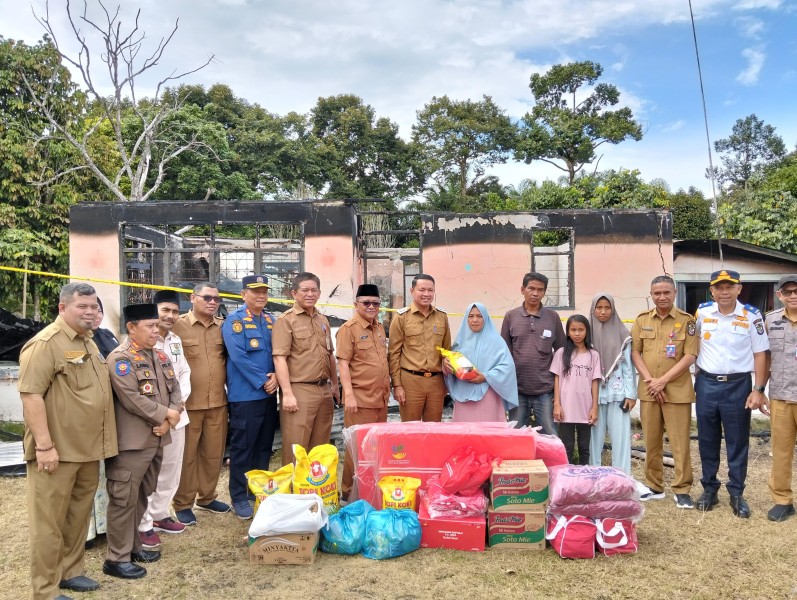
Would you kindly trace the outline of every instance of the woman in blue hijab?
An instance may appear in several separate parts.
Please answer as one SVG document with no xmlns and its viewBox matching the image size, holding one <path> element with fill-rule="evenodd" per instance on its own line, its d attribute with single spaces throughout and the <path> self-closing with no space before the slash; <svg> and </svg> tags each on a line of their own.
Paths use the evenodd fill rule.
<svg viewBox="0 0 797 600">
<path fill-rule="evenodd" d="M 506 421 L 506 411 L 518 405 L 517 381 L 514 362 L 506 344 L 496 330 L 484 305 L 480 303 L 472 303 L 467 307 L 463 321 L 451 350 L 459 352 L 472 362 L 478 374 L 476 378 L 468 381 L 457 379 L 453 374 L 448 361 L 444 361 L 445 380 L 450 395 L 455 400 L 453 421 L 466 422 L 493 421 Z"/>
</svg>

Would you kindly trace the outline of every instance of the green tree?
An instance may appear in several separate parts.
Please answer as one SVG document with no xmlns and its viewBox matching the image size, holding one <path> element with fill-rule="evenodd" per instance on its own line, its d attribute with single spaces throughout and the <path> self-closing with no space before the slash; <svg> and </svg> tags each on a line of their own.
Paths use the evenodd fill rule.
<svg viewBox="0 0 797 600">
<path fill-rule="evenodd" d="M 691 186 L 686 192 L 682 189 L 667 198 L 667 206 L 673 214 L 673 238 L 678 239 L 716 239 L 716 232 L 714 228 L 714 218 L 711 211 L 711 202 L 704 197 L 703 192 Z"/>
<path fill-rule="evenodd" d="M 762 178 L 764 167 L 786 156 L 786 147 L 781 137 L 776 134 L 774 127 L 765 123 L 753 113 L 743 119 L 739 119 L 735 122 L 730 137 L 714 141 L 714 148 L 720 155 L 723 167 L 715 167 L 715 177 L 727 191 L 742 191 L 746 194 L 756 181 L 754 180 Z"/>
<path fill-rule="evenodd" d="M 46 135 L 48 122 L 36 107 L 31 91 L 49 94 L 53 113 L 72 128 L 76 128 L 84 105 L 84 98 L 72 81 L 68 70 L 62 66 L 59 54 L 47 37 L 33 46 L 0 37 L 0 263 L 7 266 L 62 273 L 67 272 L 68 254 L 68 209 L 78 198 L 75 172 L 57 182 L 52 182 L 54 174 L 75 160 L 71 147 Z M 49 314 L 57 301 L 57 291 L 61 282 L 48 277 L 30 276 L 23 292 L 23 275 L 0 270 L 0 304 L 12 310 L 19 310 L 23 303 L 32 306 L 34 319 Z"/>
<path fill-rule="evenodd" d="M 587 95 L 580 91 L 583 86 L 592 86 L 601 76 L 603 72 L 601 65 L 590 61 L 584 61 L 553 66 L 546 74 L 532 74 L 529 86 L 536 102 L 532 111 L 524 116 L 519 135 L 516 156 L 528 163 L 534 160 L 541 160 L 555 166 L 568 174 L 568 180 L 572 185 L 578 172 L 595 160 L 597 148 L 606 143 L 617 144 L 627 139 L 639 141 L 642 137 L 642 128 L 634 119 L 631 109 L 626 107 L 613 110 L 607 109 L 619 103 L 620 93 L 616 86 L 604 83 L 596 84 Z M 563 167 L 557 161 L 564 162 Z"/>
<path fill-rule="evenodd" d="M 779 162 L 766 168 L 764 174 L 760 187 L 761 191 L 789 191 L 793 197 L 797 198 L 797 151 L 789 154 Z"/>
<path fill-rule="evenodd" d="M 490 166 L 506 162 L 515 143 L 515 128 L 505 111 L 496 105 L 490 96 L 485 95 L 481 101 L 456 101 L 444 96 L 439 98 L 435 97 L 417 113 L 417 121 L 412 130 L 414 142 L 423 148 L 431 173 L 435 174 L 439 183 L 447 182 L 452 174 L 456 176 L 460 196 L 466 196 L 469 188 L 476 184 Z"/>
<path fill-rule="evenodd" d="M 725 236 L 785 252 L 797 253 L 797 203 L 790 192 L 770 192 L 751 192 L 747 198 L 735 203 L 725 202 L 720 205 L 719 210 L 720 221 L 724 228 Z"/>
<path fill-rule="evenodd" d="M 398 126 L 385 117 L 377 118 L 374 109 L 356 95 L 346 94 L 319 99 L 310 114 L 311 133 L 317 146 L 318 160 L 326 189 L 324 195 L 329 198 L 370 198 L 400 199 L 411 195 L 421 189 L 425 178 L 417 147 L 402 140 L 398 133 Z"/>
</svg>

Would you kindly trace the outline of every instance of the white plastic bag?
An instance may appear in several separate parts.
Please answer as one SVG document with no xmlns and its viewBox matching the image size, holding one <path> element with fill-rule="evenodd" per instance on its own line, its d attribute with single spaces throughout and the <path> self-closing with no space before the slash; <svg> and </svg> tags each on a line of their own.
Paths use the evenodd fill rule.
<svg viewBox="0 0 797 600">
<path fill-rule="evenodd" d="M 257 511 L 249 530 L 249 536 L 253 538 L 272 535 L 298 533 L 313 533 L 317 532 L 328 523 L 328 516 L 321 497 L 316 494 L 276 494 L 266 498 Z"/>
</svg>

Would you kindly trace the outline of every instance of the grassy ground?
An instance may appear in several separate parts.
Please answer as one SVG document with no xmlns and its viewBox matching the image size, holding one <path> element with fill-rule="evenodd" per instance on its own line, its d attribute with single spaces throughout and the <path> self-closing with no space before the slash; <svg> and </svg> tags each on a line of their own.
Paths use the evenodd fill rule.
<svg viewBox="0 0 797 600">
<path fill-rule="evenodd" d="M 640 552 L 634 555 L 579 561 L 563 561 L 550 549 L 540 552 L 497 552 L 471 553 L 443 550 L 420 550 L 403 557 L 387 561 L 319 554 L 313 566 L 250 567 L 245 540 L 248 525 L 231 514 L 219 515 L 198 512 L 199 525 L 178 536 L 162 536 L 163 560 L 148 566 L 149 577 L 129 583 L 102 575 L 105 546 L 103 542 L 86 554 L 87 574 L 101 581 L 103 588 L 94 594 L 73 594 L 79 599 L 187 599 L 312 598 L 337 599 L 382 598 L 409 600 L 431 598 L 533 598 L 537 597 L 603 599 L 628 598 L 797 598 L 797 577 L 792 566 L 797 563 L 797 517 L 780 525 L 765 520 L 771 504 L 767 488 L 770 463 L 768 439 L 752 439 L 747 497 L 754 512 L 751 520 L 739 520 L 731 514 L 725 490 L 721 494 L 721 504 L 708 514 L 676 509 L 669 489 L 667 499 L 648 503 L 645 517 L 639 526 Z M 26 595 L 29 575 L 25 478 L 4 478 L 0 480 L 0 582 L 0 598 L 18 599 Z M 696 469 L 692 496 L 696 499 L 700 492 L 697 447 L 693 444 L 692 457 Z M 226 470 L 219 485 L 222 499 L 226 499 Z M 641 479 L 642 464 L 634 460 L 634 475 Z"/>
</svg>

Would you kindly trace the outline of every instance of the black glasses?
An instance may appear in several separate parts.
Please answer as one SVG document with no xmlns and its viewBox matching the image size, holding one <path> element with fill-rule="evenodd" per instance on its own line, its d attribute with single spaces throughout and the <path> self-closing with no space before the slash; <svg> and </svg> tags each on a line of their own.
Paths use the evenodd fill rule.
<svg viewBox="0 0 797 600">
<path fill-rule="evenodd" d="M 221 302 L 221 298 L 220 296 L 208 295 L 196 295 L 197 298 L 201 298 L 203 300 L 207 303 L 216 302 L 214 303 L 219 303 Z"/>
<path fill-rule="evenodd" d="M 791 288 L 787 290 L 780 290 L 781 295 L 787 297 L 789 297 L 793 295 L 797 296 L 797 288 Z"/>
<path fill-rule="evenodd" d="M 357 301 L 361 304 L 366 307 L 379 307 L 381 303 L 379 302 L 381 301 Z"/>
</svg>

